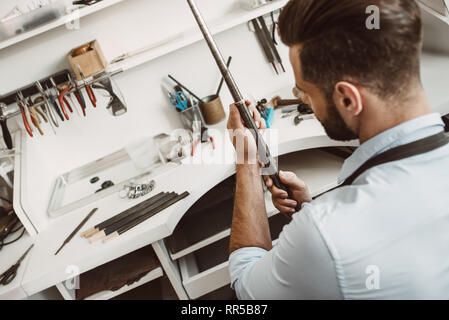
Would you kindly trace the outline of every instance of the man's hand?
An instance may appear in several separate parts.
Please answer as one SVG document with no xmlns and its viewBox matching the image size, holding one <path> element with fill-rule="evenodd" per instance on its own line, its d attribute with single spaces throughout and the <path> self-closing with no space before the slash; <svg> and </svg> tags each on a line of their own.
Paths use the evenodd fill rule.
<svg viewBox="0 0 449 320">
<path fill-rule="evenodd" d="M 236 106 L 233 103 L 230 107 L 230 114 L 228 124 L 228 130 L 230 138 L 236 150 L 237 158 L 237 164 L 257 164 L 257 148 L 253 134 L 245 126 L 238 110 Z M 248 101 L 245 102 L 252 115 L 257 127 L 260 129 L 266 129 L 266 123 L 256 108 Z"/>
<path fill-rule="evenodd" d="M 280 171 L 279 176 L 281 180 L 287 187 L 291 193 L 292 199 L 289 199 L 289 195 L 283 190 L 277 188 L 273 183 L 272 179 L 268 177 L 266 179 L 266 184 L 272 194 L 272 200 L 274 205 L 281 213 L 285 215 L 290 216 L 300 210 L 303 203 L 310 202 L 312 201 L 312 198 L 305 183 L 301 180 L 292 172 L 286 172 Z"/>
</svg>

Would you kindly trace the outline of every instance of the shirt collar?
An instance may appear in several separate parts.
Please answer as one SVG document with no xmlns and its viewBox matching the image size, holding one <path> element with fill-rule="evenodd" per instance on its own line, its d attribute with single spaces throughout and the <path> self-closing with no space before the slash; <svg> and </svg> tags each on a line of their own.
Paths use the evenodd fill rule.
<svg viewBox="0 0 449 320">
<path fill-rule="evenodd" d="M 439 113 L 433 113 L 409 121 L 387 130 L 375 136 L 361 145 L 344 163 L 341 172 L 340 171 L 339 183 L 341 183 L 351 176 L 359 167 L 372 158 L 388 150 L 426 137 L 441 132 L 444 127 L 444 124 Z"/>
</svg>

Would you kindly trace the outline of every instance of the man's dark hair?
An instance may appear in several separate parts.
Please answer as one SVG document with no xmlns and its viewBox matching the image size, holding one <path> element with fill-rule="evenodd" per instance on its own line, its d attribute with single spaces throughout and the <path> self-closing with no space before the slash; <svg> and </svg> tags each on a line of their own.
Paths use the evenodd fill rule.
<svg viewBox="0 0 449 320">
<path fill-rule="evenodd" d="M 280 32 L 282 40 L 286 45 L 291 46 L 298 44 L 302 45 L 300 56 L 303 78 L 329 94 L 333 93 L 336 82 L 344 80 L 351 81 L 366 87 L 382 97 L 402 96 L 414 81 L 420 81 L 420 58 L 423 34 L 420 9 L 414 0 L 291 0 L 282 11 L 279 21 Z M 370 15 L 366 9 L 372 5 L 377 6 L 380 11 L 380 29 L 368 30 L 366 23 Z"/>
</svg>

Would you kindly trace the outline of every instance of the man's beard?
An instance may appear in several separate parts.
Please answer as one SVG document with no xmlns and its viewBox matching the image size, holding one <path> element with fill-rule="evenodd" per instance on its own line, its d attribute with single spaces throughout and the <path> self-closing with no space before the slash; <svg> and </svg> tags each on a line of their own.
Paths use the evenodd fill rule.
<svg viewBox="0 0 449 320">
<path fill-rule="evenodd" d="M 331 139 L 339 141 L 350 141 L 359 138 L 346 124 L 337 109 L 337 106 L 334 104 L 333 99 L 328 99 L 327 115 L 327 119 L 320 121 L 322 124 L 327 134 Z"/>
</svg>

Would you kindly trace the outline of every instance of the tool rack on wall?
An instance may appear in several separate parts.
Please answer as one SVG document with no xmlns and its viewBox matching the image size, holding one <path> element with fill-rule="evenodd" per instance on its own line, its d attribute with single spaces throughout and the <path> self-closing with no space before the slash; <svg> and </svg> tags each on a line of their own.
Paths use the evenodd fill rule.
<svg viewBox="0 0 449 320">
<path fill-rule="evenodd" d="M 53 111 L 59 115 L 62 121 L 64 121 L 61 110 L 66 114 L 65 120 L 70 120 L 60 101 L 58 106 L 57 99 L 63 99 L 67 105 L 68 103 L 65 97 L 74 93 L 77 94 L 79 107 L 83 110 L 84 116 L 86 116 L 85 110 L 87 106 L 86 101 L 81 89 L 85 89 L 88 94 L 91 87 L 104 80 L 110 80 L 111 77 L 121 72 L 121 69 L 114 72 L 103 71 L 88 79 L 83 79 L 83 81 L 76 81 L 73 73 L 66 69 L 21 88 L 0 97 L 0 121 L 3 134 L 3 138 L 8 149 L 13 149 L 11 135 L 7 123 L 8 119 L 21 115 L 23 116 L 25 126 L 30 136 L 33 136 L 30 127 L 41 120 L 37 118 L 25 121 L 25 118 L 29 118 L 29 113 L 31 108 L 43 107 L 51 109 L 53 107 L 55 110 L 46 110 L 47 117 L 54 117 Z M 25 112 L 23 105 L 19 106 L 19 100 L 24 101 L 32 97 L 43 97 L 43 101 L 24 106 L 27 110 Z M 103 85 L 98 88 L 108 91 L 111 96 L 120 100 L 114 92 L 111 85 L 111 92 Z M 70 86 L 68 90 L 61 93 L 57 88 L 61 85 L 65 85 Z M 49 88 L 55 88 L 62 97 L 48 93 Z M 69 104 L 69 109 L 72 113 L 74 108 L 78 108 Z M 55 100 L 52 102 L 47 100 L 51 96 Z M 114 116 L 120 115 L 113 110 Z M 44 122 L 50 122 L 53 121 L 49 119 Z M 55 127 L 60 127 L 55 122 Z M 43 134 L 39 126 L 38 130 Z M 56 132 L 52 124 L 53 131 Z M 94 107 L 97 106 L 93 101 Z M 94 95 L 92 90 L 92 97 Z"/>
<path fill-rule="evenodd" d="M 16 103 L 16 98 L 20 92 L 25 96 L 23 97 L 29 97 L 40 94 L 40 93 L 35 83 L 39 82 L 44 88 L 49 87 L 54 87 L 50 79 L 52 78 L 57 86 L 68 83 L 69 76 L 74 80 L 74 75 L 68 69 L 61 71 L 40 80 L 34 82 L 34 83 L 13 91 L 5 95 L 0 97 L 0 105 L 4 104 L 3 105 L 7 107 L 2 111 L 2 118 L 7 119 L 20 115 L 21 113 Z M 99 76 L 95 76 L 91 79 L 87 79 L 86 83 L 82 82 L 77 82 L 79 89 L 84 89 L 86 85 L 91 85 L 95 83 L 100 81 L 106 77 L 111 77 L 121 72 L 120 70 L 109 73 L 105 72 L 100 74 Z M 76 89 L 71 89 L 73 90 L 68 91 L 67 94 L 75 93 Z M 35 107 L 41 106 L 45 102 L 40 102 L 35 105 Z"/>
</svg>

